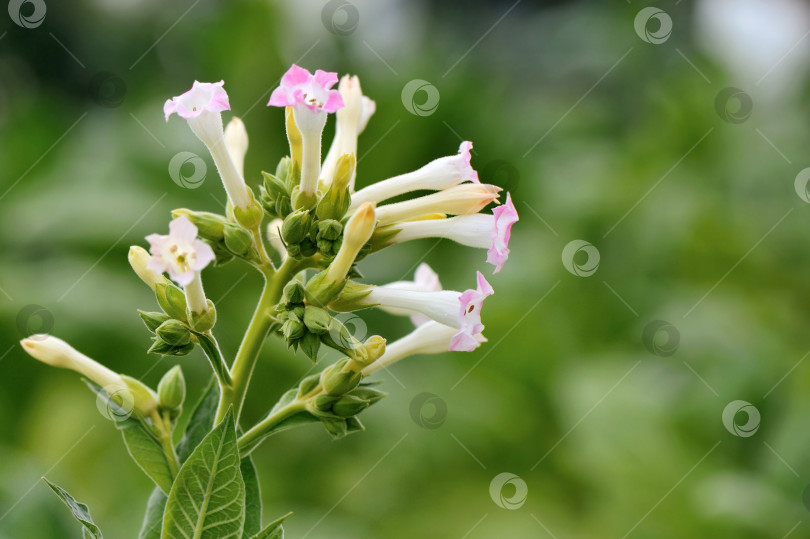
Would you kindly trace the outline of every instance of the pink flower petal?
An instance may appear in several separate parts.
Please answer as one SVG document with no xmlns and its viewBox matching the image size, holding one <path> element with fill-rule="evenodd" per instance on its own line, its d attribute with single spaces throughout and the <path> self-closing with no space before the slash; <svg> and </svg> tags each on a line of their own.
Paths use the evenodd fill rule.
<svg viewBox="0 0 810 539">
<path fill-rule="evenodd" d="M 213 83 L 202 83 L 196 80 L 190 90 L 169 100 L 164 105 L 164 114 L 167 120 L 172 113 L 176 113 L 181 117 L 187 119 L 197 117 L 205 111 L 220 112 L 230 109 L 229 101 L 227 93 L 224 89 L 224 81 Z"/>
<path fill-rule="evenodd" d="M 322 112 L 334 112 L 345 106 L 338 91 L 329 89 L 338 81 L 337 74 L 319 70 L 313 75 L 307 70 L 294 64 L 283 76 L 279 87 L 274 90 L 268 103 L 269 106 L 287 107 L 285 106 L 306 107 L 311 111 L 317 113 Z"/>
<path fill-rule="evenodd" d="M 164 105 L 164 110 L 165 120 L 167 123 L 171 114 L 177 112 L 176 103 L 172 99 L 168 99 Z"/>
<path fill-rule="evenodd" d="M 324 88 L 325 90 L 329 90 L 334 84 L 338 82 L 338 78 L 337 73 L 333 72 L 326 72 L 322 70 L 318 69 L 315 73 L 313 77 L 314 81 L 320 86 Z"/>
<path fill-rule="evenodd" d="M 172 280 L 173 280 L 179 285 L 184 287 L 191 283 L 194 278 L 196 272 L 192 270 L 187 271 L 182 273 L 177 273 L 173 272 L 170 267 L 169 274 Z"/>
<path fill-rule="evenodd" d="M 198 230 L 196 226 L 184 215 L 172 220 L 169 225 L 170 234 L 169 235 L 172 239 L 190 243 L 194 241 L 197 236 Z"/>
<path fill-rule="evenodd" d="M 473 143 L 470 141 L 463 141 L 459 148 L 459 153 L 463 160 L 462 177 L 466 180 L 470 180 L 476 183 L 480 183 L 478 172 L 471 167 L 471 151 L 473 147 Z"/>
<path fill-rule="evenodd" d="M 341 94 L 336 90 L 330 90 L 327 99 L 322 108 L 325 112 L 331 113 L 336 111 L 344 107 L 344 103 Z"/>
<path fill-rule="evenodd" d="M 290 93 L 288 88 L 282 87 L 278 87 L 272 92 L 268 106 L 275 106 L 282 107 L 291 106 L 295 104 L 295 102 Z"/>
<path fill-rule="evenodd" d="M 194 240 L 194 246 L 196 253 L 195 263 L 191 266 L 193 270 L 200 271 L 206 267 L 215 260 L 215 255 L 210 245 L 200 240 Z"/>
<path fill-rule="evenodd" d="M 511 199 L 511 195 L 507 192 L 507 197 L 504 204 L 495 208 L 493 212 L 495 219 L 495 226 L 492 234 L 492 245 L 487 254 L 487 262 L 495 266 L 495 273 L 499 272 L 508 258 L 510 252 L 508 245 L 511 235 L 511 228 L 513 224 L 519 220 L 516 209 Z"/>
<path fill-rule="evenodd" d="M 283 76 L 281 80 L 282 86 L 292 87 L 306 83 L 312 76 L 308 70 L 297 65 L 293 64 Z"/>
</svg>

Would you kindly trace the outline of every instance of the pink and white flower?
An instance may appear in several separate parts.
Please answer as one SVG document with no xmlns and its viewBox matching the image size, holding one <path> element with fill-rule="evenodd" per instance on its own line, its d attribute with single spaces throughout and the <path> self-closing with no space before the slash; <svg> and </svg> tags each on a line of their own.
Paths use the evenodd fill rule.
<svg viewBox="0 0 810 539">
<path fill-rule="evenodd" d="M 193 133 L 204 143 L 211 154 L 223 182 L 224 187 L 233 205 L 243 209 L 252 203 L 242 175 L 237 169 L 225 143 L 221 111 L 230 110 L 228 96 L 223 87 L 224 81 L 213 83 L 202 83 L 195 81 L 191 90 L 166 101 L 163 108 L 167 123 L 170 116 L 175 113 L 182 118 L 186 119 Z"/>
<path fill-rule="evenodd" d="M 405 193 L 420 190 L 427 190 L 440 191 L 465 182 L 480 183 L 477 171 L 472 168 L 470 151 L 472 147 L 472 141 L 463 141 L 460 146 L 458 154 L 439 158 L 434 160 L 415 171 L 390 178 L 370 185 L 352 194 L 352 209 L 365 201 L 369 201 L 377 203 Z"/>
<path fill-rule="evenodd" d="M 419 354 L 436 354 L 446 352 L 451 349 L 451 344 L 459 330 L 454 328 L 429 320 L 404 337 L 386 345 L 385 351 L 382 356 L 370 365 L 363 369 L 362 374 L 368 376 L 381 369 L 385 368 L 398 361 L 409 356 Z M 480 333 L 474 336 L 476 345 L 464 351 L 471 351 L 487 340 Z"/>
<path fill-rule="evenodd" d="M 438 192 L 408 200 L 377 207 L 377 215 L 380 226 L 411 220 L 434 214 L 466 215 L 475 214 L 492 202 L 498 199 L 501 188 L 490 184 L 468 183 L 454 186 Z"/>
<path fill-rule="evenodd" d="M 495 207 L 492 214 L 477 214 L 437 219 L 428 219 L 402 222 L 392 225 L 388 230 L 397 232 L 388 242 L 393 243 L 400 243 L 411 240 L 427 238 L 445 238 L 470 247 L 488 249 L 487 262 L 495 266 L 495 273 L 499 272 L 508 258 L 509 252 L 508 245 L 512 226 L 518 219 L 518 214 L 508 193 L 506 201 L 503 205 Z"/>
<path fill-rule="evenodd" d="M 415 272 L 413 281 L 396 281 L 382 286 L 384 287 L 405 290 L 428 292 L 433 292 L 442 290 L 442 286 L 438 275 L 428 264 L 423 262 L 417 268 Z M 431 319 L 422 313 L 414 313 L 388 308 L 390 309 L 383 309 L 392 314 L 401 315 L 409 315 L 414 326 L 419 326 L 429 321 Z"/>
<path fill-rule="evenodd" d="M 317 70 L 314 75 L 305 69 L 294 64 L 283 76 L 279 87 L 275 89 L 271 95 L 268 106 L 292 107 L 294 121 L 302 137 L 302 154 L 300 191 L 311 197 L 316 191 L 320 173 L 321 155 L 321 136 L 328 113 L 335 112 L 344 106 L 340 91 L 330 89 L 338 80 L 336 73 Z"/>
<path fill-rule="evenodd" d="M 389 312 L 400 314 L 420 313 L 437 322 L 457 329 L 450 344 L 449 350 L 470 351 L 479 345 L 484 326 L 481 322 L 481 309 L 485 298 L 494 293 L 492 288 L 481 273 L 477 271 L 477 289 L 471 289 L 461 292 L 448 290 L 430 291 L 409 290 L 395 287 L 378 286 L 372 288 L 366 297 L 360 300 L 361 304 L 378 307 Z"/>
<path fill-rule="evenodd" d="M 169 222 L 170 235 L 151 234 L 145 238 L 150 244 L 150 252 L 152 256 L 147 267 L 158 273 L 168 272 L 171 279 L 180 285 L 184 287 L 189 308 L 193 313 L 204 313 L 208 307 L 199 273 L 215 258 L 213 250 L 207 243 L 197 239 L 198 229 L 187 217 L 181 216 Z"/>
</svg>

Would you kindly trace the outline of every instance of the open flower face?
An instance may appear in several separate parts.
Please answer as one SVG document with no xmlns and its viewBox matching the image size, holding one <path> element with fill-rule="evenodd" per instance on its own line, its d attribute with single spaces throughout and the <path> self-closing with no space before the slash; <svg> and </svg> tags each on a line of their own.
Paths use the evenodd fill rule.
<svg viewBox="0 0 810 539">
<path fill-rule="evenodd" d="M 198 228 L 183 215 L 172 221 L 169 226 L 170 230 L 169 235 L 152 234 L 146 237 L 150 245 L 150 251 L 152 255 L 147 268 L 159 273 L 168 272 L 171 279 L 181 286 L 185 286 L 191 283 L 196 273 L 205 268 L 215 257 L 213 250 L 209 245 L 197 239 Z"/>
<path fill-rule="evenodd" d="M 450 351 L 470 351 L 478 347 L 483 338 L 482 334 L 484 327 L 481 321 L 481 312 L 484 300 L 495 292 L 480 272 L 477 272 L 477 290 L 468 289 L 459 296 L 460 310 L 460 316 L 462 320 L 460 331 L 454 336 L 450 344 Z"/>
<path fill-rule="evenodd" d="M 508 245 L 510 238 L 512 225 L 519 220 L 517 212 L 511 200 L 511 195 L 507 193 L 506 202 L 502 205 L 497 207 L 493 210 L 494 218 L 494 228 L 492 236 L 492 246 L 488 251 L 487 262 L 495 266 L 495 273 L 499 272 L 502 268 L 508 257 L 509 253 Z"/>
<path fill-rule="evenodd" d="M 164 115 L 167 122 L 172 113 L 177 113 L 181 118 L 188 119 L 198 117 L 206 111 L 215 112 L 221 112 L 230 109 L 228 96 L 223 87 L 224 81 L 213 83 L 203 83 L 195 81 L 191 89 L 183 94 L 167 100 L 164 106 Z"/>
<path fill-rule="evenodd" d="M 280 86 L 273 91 L 268 105 L 273 106 L 285 107 L 289 106 L 296 107 L 306 106 L 313 113 L 325 112 L 329 113 L 337 111 L 345 105 L 339 91 L 330 89 L 339 80 L 336 73 L 317 70 L 314 75 L 305 69 L 293 64 L 282 78 Z"/>
</svg>

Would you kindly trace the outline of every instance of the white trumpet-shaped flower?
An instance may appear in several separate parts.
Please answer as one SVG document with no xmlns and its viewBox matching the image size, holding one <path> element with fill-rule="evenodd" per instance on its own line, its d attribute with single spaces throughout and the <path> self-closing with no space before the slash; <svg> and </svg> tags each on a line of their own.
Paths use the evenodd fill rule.
<svg viewBox="0 0 810 539">
<path fill-rule="evenodd" d="M 226 147 L 239 175 L 244 177 L 244 162 L 249 143 L 247 132 L 244 124 L 240 118 L 234 117 L 225 128 L 224 133 L 224 138 Z"/>
<path fill-rule="evenodd" d="M 476 213 L 492 202 L 498 199 L 501 188 L 493 185 L 473 183 L 457 185 L 441 191 L 401 202 L 384 205 L 377 208 L 377 216 L 381 227 L 394 223 L 414 219 L 431 214 L 467 215 Z"/>
</svg>

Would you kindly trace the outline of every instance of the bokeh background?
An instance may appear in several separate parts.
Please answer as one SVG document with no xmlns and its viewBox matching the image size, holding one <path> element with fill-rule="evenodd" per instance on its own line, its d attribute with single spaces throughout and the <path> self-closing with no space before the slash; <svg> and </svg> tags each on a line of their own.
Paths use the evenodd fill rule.
<svg viewBox="0 0 810 539">
<path fill-rule="evenodd" d="M 200 352 L 178 360 L 146 355 L 149 338 L 134 309 L 154 307 L 153 297 L 126 265 L 128 247 L 165 228 L 173 207 L 221 211 L 224 194 L 206 150 L 181 121 L 163 122 L 161 104 L 193 82 L 225 80 L 234 115 L 243 117 L 251 138 L 245 171 L 252 185 L 287 152 L 281 110 L 265 108 L 270 91 L 291 63 L 357 75 L 379 108 L 360 142 L 359 182 L 363 184 L 417 168 L 431 159 L 455 152 L 461 138 L 475 141 L 474 163 L 484 179 L 508 188 L 520 213 L 508 265 L 490 280 L 496 291 L 483 310 L 489 344 L 472 353 L 411 358 L 392 369 L 383 386 L 391 395 L 362 415 L 368 430 L 334 443 L 317 424 L 273 436 L 254 453 L 262 480 L 266 522 L 291 510 L 287 536 L 316 538 L 505 537 L 810 537 L 808 444 L 810 403 L 810 306 L 807 178 L 810 110 L 810 3 L 794 0 L 708 0 L 649 3 L 630 0 L 603 2 L 354 0 L 325 2 L 103 0 L 12 2 L 0 24 L 0 538 L 79 537 L 77 524 L 38 478 L 44 474 L 85 502 L 108 537 L 136 537 L 152 482 L 129 460 L 115 427 L 98 413 L 94 398 L 74 374 L 47 368 L 22 354 L 17 340 L 45 328 L 111 367 L 154 385 L 172 364 L 182 364 L 194 401 L 209 374 Z M 363 262 L 368 281 L 381 283 L 405 277 L 423 255 L 449 289 L 471 287 L 476 267 L 490 274 L 483 252 L 427 241 L 393 247 Z M 258 275 L 235 263 L 205 272 L 206 289 L 219 306 L 218 335 L 226 352 L 233 355 L 259 292 Z M 272 339 L 264 350 L 244 417 L 256 420 L 311 367 Z M 169 161 L 182 150 L 199 154 L 209 166 L 205 181 L 195 189 L 182 188 L 168 174 Z M 408 332 L 407 320 L 364 312 L 356 330 L 394 338 Z M 563 249 L 576 239 L 586 246 L 565 259 Z M 418 78 L 422 91 L 403 96 L 403 87 Z M 503 472 L 518 476 L 502 486 L 493 480 Z"/>
</svg>

